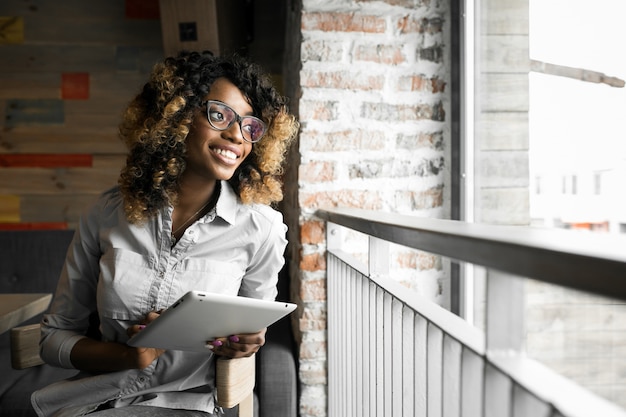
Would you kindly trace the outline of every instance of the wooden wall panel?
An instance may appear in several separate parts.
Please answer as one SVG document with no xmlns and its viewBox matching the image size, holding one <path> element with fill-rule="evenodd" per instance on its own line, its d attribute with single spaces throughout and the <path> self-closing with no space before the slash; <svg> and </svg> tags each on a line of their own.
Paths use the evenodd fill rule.
<svg viewBox="0 0 626 417">
<path fill-rule="evenodd" d="M 124 1 L 92 0 L 88 2 L 81 0 L 39 0 L 35 3 L 18 0 L 3 0 L 0 4 L 0 17 L 14 18 L 23 23 L 23 33 L 17 43 L 2 44 L 2 64 L 0 68 L 0 223 L 24 228 L 49 227 L 74 227 L 87 204 L 103 191 L 115 185 L 125 158 L 125 148 L 118 136 L 118 127 L 124 107 L 141 88 L 154 64 L 164 58 L 157 0 L 128 0 Z"/>
</svg>

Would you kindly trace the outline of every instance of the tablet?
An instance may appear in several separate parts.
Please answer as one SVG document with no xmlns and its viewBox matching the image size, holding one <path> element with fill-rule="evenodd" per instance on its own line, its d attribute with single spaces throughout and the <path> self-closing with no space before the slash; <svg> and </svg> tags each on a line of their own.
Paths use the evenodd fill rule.
<svg viewBox="0 0 626 417">
<path fill-rule="evenodd" d="M 179 350 L 207 352 L 206 343 L 218 337 L 226 337 L 236 334 L 254 333 L 272 324 L 292 312 L 296 308 L 295 304 L 285 302 L 271 301 L 237 296 L 233 296 L 196 291 L 190 291 L 179 299 L 142 330 L 129 339 L 128 344 L 137 347 L 148 347 L 172 350 Z"/>
</svg>

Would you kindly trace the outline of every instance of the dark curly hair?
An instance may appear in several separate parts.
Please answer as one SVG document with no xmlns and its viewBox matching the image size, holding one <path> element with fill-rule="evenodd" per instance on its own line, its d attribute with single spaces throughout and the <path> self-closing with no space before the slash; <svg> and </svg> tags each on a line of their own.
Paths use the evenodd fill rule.
<svg viewBox="0 0 626 417">
<path fill-rule="evenodd" d="M 169 57 L 154 67 L 149 80 L 138 95 L 128 105 L 120 125 L 120 135 L 129 150 L 125 166 L 122 170 L 119 182 L 124 201 L 126 217 L 132 223 L 141 222 L 152 216 L 163 207 L 177 202 L 179 189 L 179 179 L 186 166 L 186 138 L 195 115 L 202 109 L 202 104 L 212 85 L 219 78 L 225 77 L 240 90 L 249 102 L 255 115 L 263 120 L 268 126 L 265 136 L 253 146 L 251 154 L 239 167 L 230 181 L 243 203 L 271 204 L 282 200 L 282 167 L 286 153 L 297 132 L 299 125 L 295 117 L 288 112 L 286 98 L 279 94 L 268 77 L 259 67 L 238 56 L 218 57 L 208 52 L 181 52 L 177 57 Z"/>
</svg>

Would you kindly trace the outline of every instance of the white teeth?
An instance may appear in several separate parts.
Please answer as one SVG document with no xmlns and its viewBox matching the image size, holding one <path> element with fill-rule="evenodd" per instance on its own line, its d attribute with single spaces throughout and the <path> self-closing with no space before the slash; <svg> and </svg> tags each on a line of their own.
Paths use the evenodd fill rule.
<svg viewBox="0 0 626 417">
<path fill-rule="evenodd" d="M 228 150 L 220 149 L 214 149 L 215 152 L 227 158 L 232 159 L 237 159 L 237 155 L 233 152 Z"/>
</svg>

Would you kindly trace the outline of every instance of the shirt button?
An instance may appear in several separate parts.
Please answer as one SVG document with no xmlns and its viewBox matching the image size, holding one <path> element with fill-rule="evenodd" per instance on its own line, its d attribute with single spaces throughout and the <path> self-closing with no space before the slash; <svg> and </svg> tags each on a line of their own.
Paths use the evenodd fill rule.
<svg viewBox="0 0 626 417">
<path fill-rule="evenodd" d="M 194 231 L 192 230 L 191 230 L 187 233 L 189 233 L 189 235 L 193 236 L 194 235 Z"/>
</svg>

